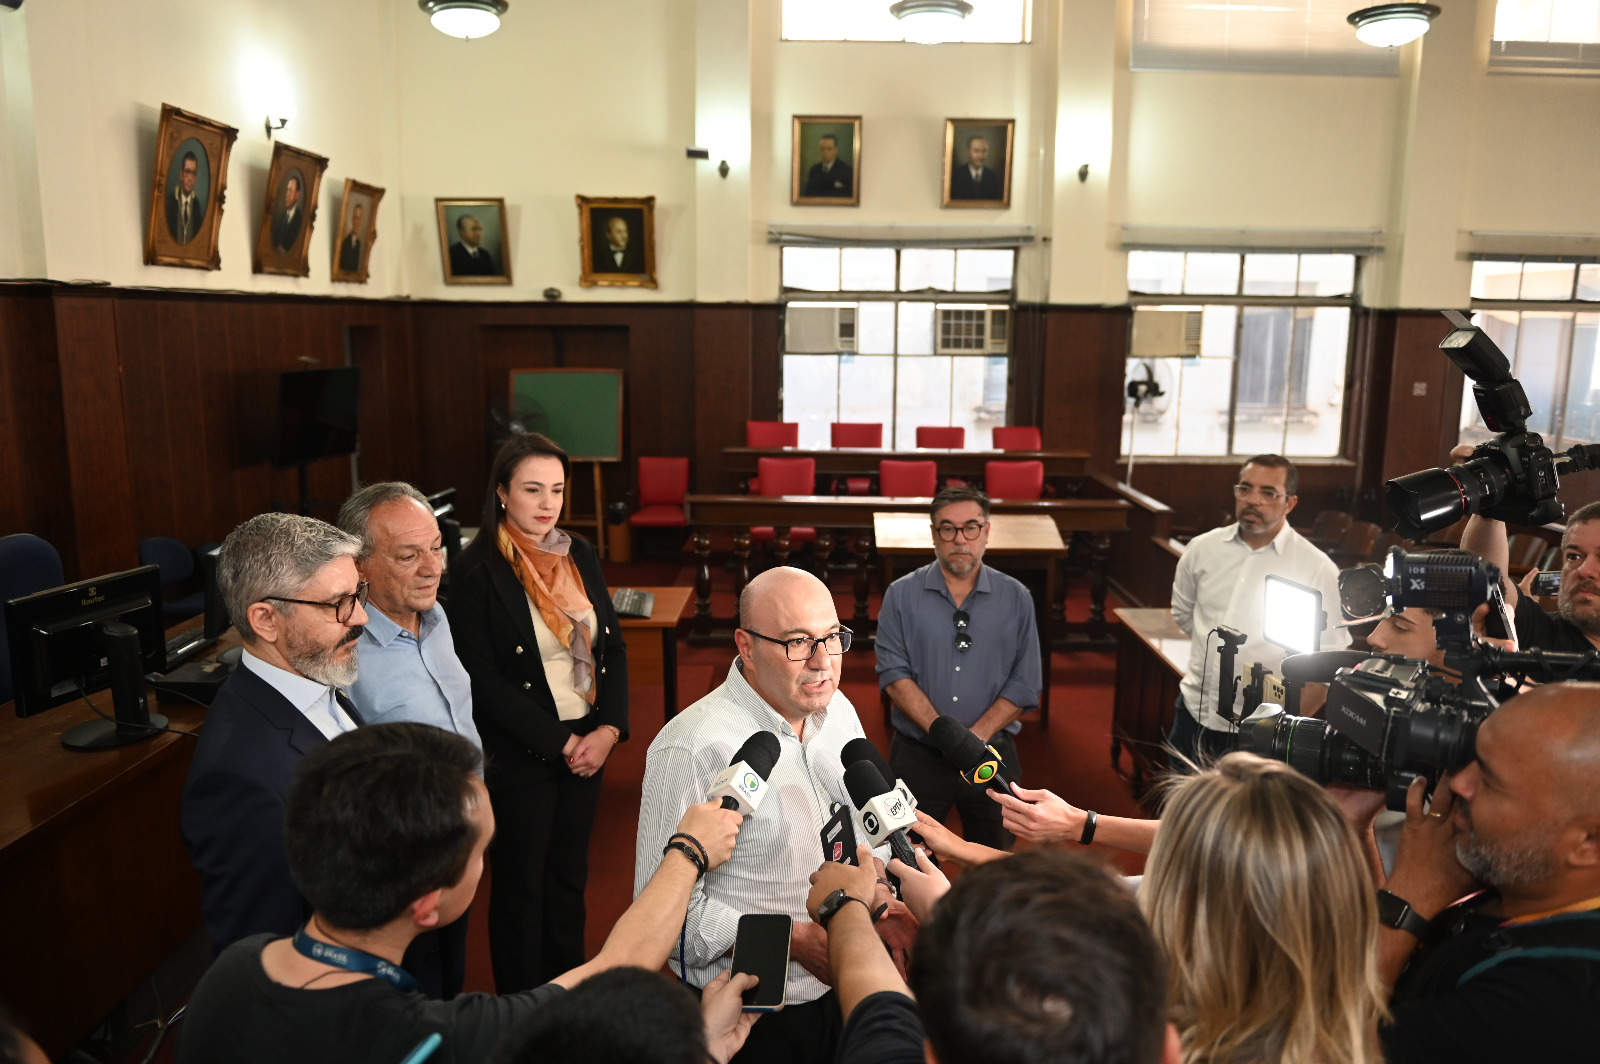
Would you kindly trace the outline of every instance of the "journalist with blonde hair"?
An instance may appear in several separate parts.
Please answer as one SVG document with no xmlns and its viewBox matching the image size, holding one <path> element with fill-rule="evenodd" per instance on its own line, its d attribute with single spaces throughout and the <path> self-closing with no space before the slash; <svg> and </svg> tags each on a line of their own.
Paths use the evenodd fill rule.
<svg viewBox="0 0 1600 1064">
<path fill-rule="evenodd" d="M 1378 1064 L 1376 1025 L 1385 1008 L 1376 968 L 1376 898 L 1357 838 L 1331 796 L 1287 765 L 1235 752 L 1197 775 L 1179 778 L 1172 786 L 1140 889 L 1140 905 L 1170 960 L 1170 1008 L 1188 1064 Z"/>
</svg>

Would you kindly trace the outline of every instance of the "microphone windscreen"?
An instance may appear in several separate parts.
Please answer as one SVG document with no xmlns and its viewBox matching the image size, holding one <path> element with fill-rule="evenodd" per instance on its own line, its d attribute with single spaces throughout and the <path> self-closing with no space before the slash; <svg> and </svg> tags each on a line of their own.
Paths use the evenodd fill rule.
<svg viewBox="0 0 1600 1064">
<path fill-rule="evenodd" d="M 730 761 L 730 765 L 744 762 L 764 780 L 769 779 L 781 752 L 780 742 L 774 734 L 765 731 L 752 734 L 739 749 Z"/>
<path fill-rule="evenodd" d="M 1281 670 L 1283 679 L 1296 682 L 1330 683 L 1340 668 L 1353 668 L 1369 658 L 1370 654 L 1358 651 L 1341 650 L 1292 655 L 1282 659 Z"/>
<path fill-rule="evenodd" d="M 984 745 L 968 728 L 955 718 L 945 715 L 939 715 L 928 728 L 929 737 L 951 764 L 959 770 L 967 771 L 991 758 Z"/>
<path fill-rule="evenodd" d="M 862 737 L 847 742 L 841 752 L 841 762 L 846 766 L 863 761 L 870 763 L 877 769 L 885 780 L 892 781 L 896 775 L 875 745 L 868 738 Z"/>
<path fill-rule="evenodd" d="M 882 794 L 889 792 L 892 788 L 881 772 L 867 760 L 853 762 L 846 767 L 844 775 L 844 782 L 853 804 L 858 809 L 864 808 L 866 803 Z"/>
</svg>

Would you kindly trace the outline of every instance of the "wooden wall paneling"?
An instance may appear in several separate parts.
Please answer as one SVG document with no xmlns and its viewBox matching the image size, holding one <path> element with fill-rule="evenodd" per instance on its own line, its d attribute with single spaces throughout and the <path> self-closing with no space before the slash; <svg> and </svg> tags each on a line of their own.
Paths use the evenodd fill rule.
<svg viewBox="0 0 1600 1064">
<path fill-rule="evenodd" d="M 1124 307 L 1051 307 L 1047 308 L 1041 372 L 1041 430 L 1047 450 L 1087 450 L 1090 454 L 1091 469 L 1110 470 L 1117 462 L 1122 411 L 1122 385 L 1131 311 Z"/>
<path fill-rule="evenodd" d="M 1345 428 L 1346 452 L 1356 464 L 1353 488 L 1357 515 L 1363 519 L 1376 520 L 1381 513 L 1383 492 L 1382 467 L 1389 406 L 1395 319 L 1394 313 L 1357 307 L 1354 311 L 1354 334 L 1346 381 L 1347 417 Z"/>
<path fill-rule="evenodd" d="M 775 304 L 758 304 L 750 306 L 751 318 L 749 357 L 751 365 L 750 404 L 750 420 L 779 420 L 781 416 L 782 348 L 780 307 Z M 741 434 L 738 443 L 744 442 Z"/>
<path fill-rule="evenodd" d="M 482 330 L 474 322 L 475 312 L 443 304 L 425 304 L 412 309 L 417 432 L 421 473 L 419 486 L 429 492 L 454 485 L 466 498 L 476 499 L 486 477 L 486 424 L 489 394 L 482 362 Z"/>
<path fill-rule="evenodd" d="M 225 441 L 225 464 L 220 464 L 230 488 L 223 523 L 228 531 L 254 513 L 270 509 L 275 493 L 270 463 L 272 443 L 272 410 L 276 402 L 276 376 L 258 369 L 258 345 L 263 341 L 258 331 L 255 306 L 246 300 L 226 301 L 219 309 L 223 323 L 224 343 L 216 353 L 225 375 L 224 410 L 231 430 Z M 213 459 L 214 470 L 220 465 Z"/>
<path fill-rule="evenodd" d="M 197 523 L 187 526 L 195 547 L 208 542 L 220 542 L 238 522 L 239 497 L 237 464 L 239 423 L 231 416 L 232 400 L 231 363 L 228 349 L 229 337 L 228 307 L 226 303 L 208 302 L 196 306 L 193 359 L 195 387 L 192 402 L 195 413 L 185 438 L 179 474 L 205 482 L 205 511 L 190 516 Z"/>
<path fill-rule="evenodd" d="M 1040 406 L 1045 328 L 1045 307 L 1036 304 L 1016 306 L 1012 324 L 1008 425 L 1040 426 Z"/>
<path fill-rule="evenodd" d="M 752 419 L 752 386 L 751 357 L 756 316 L 751 306 L 695 306 L 694 311 L 694 406 L 696 425 L 692 482 L 696 492 L 733 491 L 737 479 L 723 472 L 720 451 L 725 447 L 744 444 L 744 421 Z"/>
<path fill-rule="evenodd" d="M 631 510 L 637 501 L 637 459 L 640 455 L 693 457 L 696 430 L 693 314 L 688 307 L 674 306 L 662 308 L 640 307 L 629 330 L 628 375 L 625 383 L 628 431 L 625 436 L 626 460 L 616 471 L 616 484 L 607 476 L 608 498 L 628 501 Z"/>
<path fill-rule="evenodd" d="M 408 422 L 404 410 L 396 410 L 392 405 L 391 365 L 385 355 L 380 327 L 371 323 L 334 320 L 329 325 L 343 333 L 351 365 L 361 370 L 361 398 L 359 408 L 359 440 L 358 473 L 364 484 L 405 478 L 398 473 L 392 444 L 396 434 L 392 422 L 396 415 Z"/>
<path fill-rule="evenodd" d="M 131 467 L 128 451 L 115 319 L 115 300 L 112 292 L 96 291 L 58 291 L 54 301 L 69 484 L 78 572 L 67 572 L 68 580 L 130 568 L 138 562 L 131 530 L 138 526 Z"/>
<path fill-rule="evenodd" d="M 71 499 L 67 491 L 68 473 L 60 375 L 56 351 L 55 309 L 49 288 L 8 286 L 0 289 L 0 536 L 25 531 L 50 541 L 61 554 L 67 573 L 78 571 Z"/>
<path fill-rule="evenodd" d="M 1381 476 L 1384 480 L 1448 463 L 1448 452 L 1458 434 L 1463 375 L 1437 345 L 1450 332 L 1450 326 L 1437 312 L 1409 311 L 1396 314 L 1390 387 Z"/>
</svg>

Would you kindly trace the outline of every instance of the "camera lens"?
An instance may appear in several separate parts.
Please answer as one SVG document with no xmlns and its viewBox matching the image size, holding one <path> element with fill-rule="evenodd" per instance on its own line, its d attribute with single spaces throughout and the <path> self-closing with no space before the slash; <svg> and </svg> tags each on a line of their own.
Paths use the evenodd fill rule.
<svg viewBox="0 0 1600 1064">
<path fill-rule="evenodd" d="M 1442 710 L 1433 712 L 1416 712 L 1410 716 L 1405 748 L 1407 760 L 1434 766 L 1446 771 L 1456 771 L 1470 763 L 1475 755 L 1475 737 L 1480 721 L 1472 718 L 1463 713 Z"/>
<path fill-rule="evenodd" d="M 1369 789 L 1383 789 L 1385 777 L 1381 760 L 1337 732 L 1323 720 L 1280 713 L 1245 723 L 1241 728 L 1241 748 L 1264 757 L 1285 762 L 1307 777 L 1320 784 L 1339 783 Z"/>
<path fill-rule="evenodd" d="M 1481 512 L 1484 507 L 1501 501 L 1511 483 L 1511 478 L 1501 459 L 1492 455 L 1486 455 L 1447 469 L 1429 469 L 1390 480 L 1386 497 L 1387 506 L 1396 521 L 1395 530 L 1404 538 L 1417 539 L 1429 532 L 1448 527 L 1468 514 Z"/>
</svg>

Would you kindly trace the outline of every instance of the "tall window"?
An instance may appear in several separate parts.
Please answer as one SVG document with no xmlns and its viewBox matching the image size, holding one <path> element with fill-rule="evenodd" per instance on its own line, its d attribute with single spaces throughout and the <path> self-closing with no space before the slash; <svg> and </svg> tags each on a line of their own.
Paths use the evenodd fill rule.
<svg viewBox="0 0 1600 1064">
<path fill-rule="evenodd" d="M 1490 71 L 1519 72 L 1539 71 L 1556 72 L 1589 72 L 1600 69 L 1600 0 L 1498 0 L 1489 63 Z"/>
<path fill-rule="evenodd" d="M 801 447 L 828 447 L 832 421 L 882 423 L 886 447 L 913 448 L 918 425 L 963 426 L 970 445 L 987 445 L 990 429 L 1006 422 L 1015 250 L 991 249 L 787 247 L 782 253 L 782 279 L 786 297 L 783 356 L 782 419 L 799 423 Z"/>
<path fill-rule="evenodd" d="M 1514 261 L 1481 261 L 1474 263 L 1472 293 L 1476 309 L 1472 320 L 1503 350 L 1526 393 L 1533 412 L 1528 428 L 1545 436 L 1547 444 L 1559 451 L 1575 443 L 1600 443 L 1600 265 L 1518 260 Z M 1470 385 L 1464 389 L 1460 442 L 1476 444 L 1492 435 L 1483 424 Z"/>
<path fill-rule="evenodd" d="M 789 41 L 879 41 L 896 42 L 906 40 L 903 24 L 889 12 L 890 0 L 783 0 L 782 37 Z M 1029 40 L 1030 0 L 970 0 L 973 10 L 960 24 L 951 43 L 1025 43 Z"/>
<path fill-rule="evenodd" d="M 1278 453 L 1301 458 L 1340 454 L 1343 401 L 1356 263 L 1353 255 L 1135 251 L 1129 254 L 1129 287 L 1134 296 L 1134 326 L 1126 373 L 1128 383 L 1153 382 L 1164 394 L 1129 405 L 1122 420 L 1122 456 L 1197 457 Z M 1161 300 L 1139 301 L 1139 294 L 1162 296 Z"/>
</svg>

